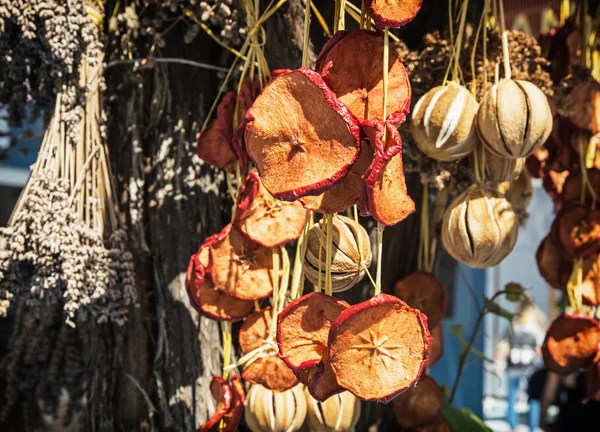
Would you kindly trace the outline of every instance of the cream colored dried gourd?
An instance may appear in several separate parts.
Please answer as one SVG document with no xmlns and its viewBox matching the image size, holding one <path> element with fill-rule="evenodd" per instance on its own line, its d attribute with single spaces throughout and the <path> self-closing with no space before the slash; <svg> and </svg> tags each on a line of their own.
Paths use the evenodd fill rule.
<svg viewBox="0 0 600 432">
<path fill-rule="evenodd" d="M 310 432 L 350 432 L 354 430 L 360 416 L 360 400 L 350 393 L 346 391 L 333 396 L 323 402 L 319 402 L 314 399 L 306 389 L 305 393 L 307 404 L 307 419 Z"/>
<path fill-rule="evenodd" d="M 451 81 L 448 85 L 435 87 L 420 98 L 413 110 L 410 127 L 411 133 L 419 149 L 431 158 L 442 161 L 454 161 L 470 154 L 478 141 L 477 134 L 474 127 L 478 106 L 477 102 L 467 89 Z"/>
<path fill-rule="evenodd" d="M 306 416 L 307 410 L 306 398 L 305 398 L 302 385 L 297 385 L 287 391 L 276 393 L 260 385 L 252 385 L 246 397 L 245 415 L 245 419 L 248 426 L 253 432 L 294 432 L 301 428 Z"/>
<path fill-rule="evenodd" d="M 344 216 L 337 216 L 332 218 L 333 223 L 332 234 L 332 260 L 331 267 L 332 291 L 337 292 L 348 290 L 356 284 L 365 276 L 366 270 L 371 264 L 372 256 L 369 237 L 364 228 L 353 220 Z M 305 276 L 312 284 L 318 284 L 319 276 L 319 250 L 321 246 L 321 284 L 325 282 L 326 268 L 326 232 L 322 232 L 322 221 L 310 229 L 307 236 L 307 247 L 304 265 Z"/>
<path fill-rule="evenodd" d="M 465 191 L 454 199 L 447 208 L 443 218 L 442 233 L 442 242 L 448 253 L 456 259 L 472 267 L 485 268 L 497 265 L 511 252 L 516 242 L 518 233 L 518 220 L 509 201 L 498 191 L 486 188 Z"/>
<path fill-rule="evenodd" d="M 482 141 L 490 151 L 499 156 L 515 159 L 528 157 L 547 140 L 551 132 L 553 123 L 552 114 L 546 97 L 542 91 L 533 84 L 527 81 L 504 78 L 492 87 L 486 94 L 481 102 L 477 117 L 477 128 Z"/>
<path fill-rule="evenodd" d="M 494 153 L 486 152 L 485 159 L 485 167 L 487 179 L 491 182 L 495 183 L 510 182 L 517 178 L 523 170 L 525 162 L 525 158 L 511 159 L 504 157 L 495 155 Z"/>
</svg>

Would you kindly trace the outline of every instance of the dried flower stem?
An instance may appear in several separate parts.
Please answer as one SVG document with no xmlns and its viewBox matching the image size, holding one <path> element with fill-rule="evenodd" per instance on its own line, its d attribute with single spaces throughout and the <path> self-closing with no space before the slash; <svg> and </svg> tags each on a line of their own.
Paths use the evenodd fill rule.
<svg viewBox="0 0 600 432">
<path fill-rule="evenodd" d="M 333 240 L 332 236 L 333 220 L 333 214 L 327 214 L 324 219 L 326 227 L 326 263 L 325 286 L 325 295 L 332 295 L 332 279 L 331 275 L 332 253 L 332 244 Z"/>
</svg>

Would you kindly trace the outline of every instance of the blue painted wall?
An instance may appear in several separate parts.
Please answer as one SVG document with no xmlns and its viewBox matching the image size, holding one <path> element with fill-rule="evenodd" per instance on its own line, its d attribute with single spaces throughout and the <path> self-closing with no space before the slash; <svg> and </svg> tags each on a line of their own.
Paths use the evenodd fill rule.
<svg viewBox="0 0 600 432">
<path fill-rule="evenodd" d="M 6 131 L 10 131 L 10 137 L 6 137 L 0 138 L 0 148 L 8 146 L 9 142 L 13 140 L 19 141 L 17 145 L 8 151 L 6 160 L 0 161 L 0 165 L 21 168 L 28 168 L 35 162 L 44 131 L 43 122 L 39 120 L 32 124 L 27 124 L 19 128 L 8 128 L 8 125 L 0 123 L 0 130 Z"/>
<path fill-rule="evenodd" d="M 442 358 L 430 370 L 431 376 L 442 386 L 452 387 L 458 368 L 458 356 L 463 346 L 449 330 L 451 326 L 458 324 L 463 326 L 465 339 L 468 340 L 473 331 L 474 326 L 478 316 L 478 310 L 473 297 L 463 279 L 462 273 L 473 289 L 481 304 L 485 292 L 486 270 L 474 269 L 460 264 L 460 271 L 456 272 L 453 295 L 451 299 L 454 313 L 442 322 L 444 342 L 444 352 Z M 481 418 L 483 414 L 483 384 L 484 372 L 482 363 L 475 357 L 471 355 L 464 370 L 453 405 L 459 408 L 464 407 L 468 408 Z M 483 342 L 482 328 L 480 328 L 480 335 L 475 339 L 474 347 L 483 352 Z"/>
</svg>

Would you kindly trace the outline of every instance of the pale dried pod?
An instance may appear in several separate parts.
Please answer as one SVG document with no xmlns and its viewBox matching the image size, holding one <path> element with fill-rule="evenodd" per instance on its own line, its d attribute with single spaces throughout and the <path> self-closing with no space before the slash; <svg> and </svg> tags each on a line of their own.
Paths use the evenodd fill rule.
<svg viewBox="0 0 600 432">
<path fill-rule="evenodd" d="M 307 419 L 310 432 L 350 432 L 354 430 L 360 416 L 360 400 L 347 391 L 335 395 L 322 402 L 316 401 L 310 394 L 306 388 L 305 393 L 307 404 Z"/>
<path fill-rule="evenodd" d="M 286 391 L 282 392 L 276 393 L 260 385 L 256 384 L 251 386 L 246 398 L 245 415 L 245 419 L 248 426 L 253 432 L 291 432 L 298 431 L 301 427 L 306 417 L 307 407 L 302 385 L 297 385 Z"/>
<path fill-rule="evenodd" d="M 478 142 L 478 138 L 475 128 L 475 119 L 478 109 L 478 105 L 476 100 L 467 89 L 451 81 L 448 85 L 434 87 L 419 99 L 414 108 L 410 126 L 411 133 L 419 149 L 431 158 L 442 161 L 450 161 L 457 160 L 466 156 L 470 153 Z"/>
<path fill-rule="evenodd" d="M 485 157 L 485 166 L 486 176 L 489 181 L 495 183 L 511 182 L 517 178 L 523 171 L 525 164 L 525 158 L 510 159 L 502 156 L 499 156 L 491 152 L 486 152 Z"/>
<path fill-rule="evenodd" d="M 332 288 L 333 292 L 340 292 L 348 290 L 359 282 L 364 277 L 372 259 L 372 254 L 369 237 L 366 231 L 360 224 L 345 216 L 334 216 L 332 219 L 333 223 L 332 234 L 332 259 L 331 266 Z M 321 283 L 324 284 L 326 272 L 326 231 L 322 232 L 323 220 L 310 229 L 307 236 L 307 246 L 304 264 L 305 277 L 313 284 L 318 284 L 319 278 L 319 267 L 321 271 Z M 321 253 L 319 258 L 319 248 Z"/>
<path fill-rule="evenodd" d="M 472 190 L 467 190 L 455 198 L 448 207 L 444 215 L 442 229 L 442 242 L 448 253 L 456 259 L 472 267 L 485 268 L 494 266 L 501 262 L 512 250 L 517 240 L 518 232 L 518 220 L 511 204 L 505 196 L 496 190 L 485 188 L 479 188 Z"/>
<path fill-rule="evenodd" d="M 511 182 L 501 183 L 498 189 L 502 193 L 510 200 L 514 211 L 518 217 L 520 224 L 523 225 L 528 216 L 527 209 L 531 203 L 533 196 L 533 188 L 531 176 L 526 169 L 516 179 Z"/>
<path fill-rule="evenodd" d="M 494 85 L 485 95 L 481 103 L 477 116 L 477 128 L 481 141 L 485 144 L 487 149 L 499 156 L 514 159 L 527 157 L 546 142 L 552 130 L 553 118 L 547 97 L 537 86 L 527 81 L 504 78 Z"/>
</svg>

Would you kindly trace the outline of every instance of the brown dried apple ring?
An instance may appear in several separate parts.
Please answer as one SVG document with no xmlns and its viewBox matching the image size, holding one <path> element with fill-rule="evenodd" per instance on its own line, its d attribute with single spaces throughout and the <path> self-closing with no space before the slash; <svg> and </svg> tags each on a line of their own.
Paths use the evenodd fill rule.
<svg viewBox="0 0 600 432">
<path fill-rule="evenodd" d="M 199 312 L 209 318 L 222 321 L 239 321 L 253 311 L 254 307 L 254 302 L 242 300 L 226 295 L 215 288 L 210 278 L 206 277 L 206 268 L 209 264 L 210 259 L 208 246 L 203 245 L 196 254 L 191 257 L 186 276 L 186 287 L 191 305 Z M 215 235 L 206 240 L 205 245 L 214 240 Z"/>
<path fill-rule="evenodd" d="M 253 384 L 259 384 L 275 392 L 283 392 L 293 387 L 298 383 L 298 379 L 285 363 L 285 362 L 275 355 L 261 357 L 250 363 L 245 365 L 241 376 L 247 381 Z"/>
<path fill-rule="evenodd" d="M 303 230 L 306 217 L 306 211 L 299 202 L 286 202 L 278 200 L 271 196 L 262 183 L 256 169 L 252 169 L 248 175 L 238 197 L 234 222 L 248 239 L 255 243 L 268 248 L 278 246 L 298 238 Z"/>
<path fill-rule="evenodd" d="M 418 380 L 427 362 L 431 346 L 431 336 L 428 329 L 426 316 L 419 311 L 410 307 L 400 299 L 386 294 L 379 294 L 373 298 L 344 310 L 331 326 L 329 338 L 328 358 L 339 385 L 361 399 L 387 403 L 397 395 L 411 386 Z"/>
<path fill-rule="evenodd" d="M 326 358 L 329 331 L 332 323 L 342 311 L 349 307 L 346 302 L 324 294 L 314 292 L 303 296 L 289 304 L 279 315 L 277 329 L 277 341 L 280 356 L 292 371 L 297 374 L 302 370 L 317 366 Z"/>
<path fill-rule="evenodd" d="M 337 382 L 336 376 L 326 358 L 322 363 L 315 367 L 310 379 L 305 382 L 301 380 L 300 381 L 307 386 L 307 390 L 315 400 L 322 402 L 334 395 L 343 392 L 344 390 Z"/>
<path fill-rule="evenodd" d="M 589 316 L 581 315 L 561 315 L 552 323 L 547 332 L 542 350 L 545 364 L 549 370 L 562 375 L 567 375 L 574 372 L 591 367 L 597 355 L 600 338 L 600 330 L 598 322 Z"/>
<path fill-rule="evenodd" d="M 561 201 L 566 204 L 576 201 L 580 201 L 582 193 L 582 189 L 585 188 L 585 204 L 591 207 L 593 200 L 588 188 L 582 180 L 581 172 L 571 172 L 566 178 L 563 185 L 561 197 Z M 600 170 L 591 168 L 587 170 L 587 177 L 592 189 L 595 191 L 600 191 Z M 596 200 L 596 209 L 600 209 L 600 200 Z"/>
<path fill-rule="evenodd" d="M 418 309 L 427 316 L 429 328 L 435 328 L 441 322 L 445 314 L 447 301 L 447 295 L 446 290 L 438 278 L 431 273 L 427 272 L 417 272 L 409 275 L 396 283 L 394 293 L 398 297 L 405 302 L 411 307 Z"/>
<path fill-rule="evenodd" d="M 383 65 L 384 42 L 382 33 L 364 30 L 356 30 L 340 38 L 336 44 L 331 47 L 319 63 L 322 67 L 322 74 L 324 80 L 337 96 L 360 121 L 369 120 L 383 121 L 383 101 L 384 97 L 383 76 Z M 389 54 L 387 112 L 386 121 L 396 125 L 404 121 L 410 109 L 411 91 L 409 78 L 398 53 L 390 47 Z"/>
<path fill-rule="evenodd" d="M 422 427 L 432 423 L 440 417 L 443 406 L 443 395 L 441 390 L 433 378 L 426 376 L 422 376 L 415 386 L 408 389 L 396 397 L 392 402 L 392 408 L 396 421 L 402 426 L 406 428 L 411 428 Z"/>
<path fill-rule="evenodd" d="M 402 221 L 415 211 L 415 204 L 408 194 L 405 179 L 402 158 L 402 143 L 399 133 L 395 127 L 387 123 L 386 145 L 382 144 L 383 132 L 383 127 L 382 123 L 368 122 L 371 124 L 365 130 L 370 139 L 371 143 L 376 149 L 375 157 L 372 163 L 364 175 L 360 201 L 359 205 L 363 214 L 370 214 L 383 225 L 390 226 Z"/>
<path fill-rule="evenodd" d="M 560 247 L 567 257 L 573 259 L 597 254 L 600 250 L 600 210 L 592 210 L 586 206 L 578 203 L 573 203 L 559 211 L 552 225 L 552 231 L 551 231 L 553 242 Z"/>
<path fill-rule="evenodd" d="M 248 154 L 255 164 L 266 188 L 275 198 L 291 201 L 306 195 L 318 195 L 335 186 L 343 179 L 359 156 L 360 144 L 360 130 L 355 120 L 344 104 L 338 101 L 334 94 L 325 84 L 319 74 L 306 68 L 300 69 L 278 76 L 263 90 L 247 113 L 246 118 L 248 122 L 245 132 L 245 138 Z"/>
<path fill-rule="evenodd" d="M 231 406 L 232 398 L 232 393 L 227 380 L 221 377 L 213 377 L 210 386 L 210 390 L 213 397 L 217 402 L 217 406 L 215 412 L 206 423 L 202 424 L 199 429 L 202 432 L 215 431 L 215 432 L 219 430 L 219 424 Z"/>
<path fill-rule="evenodd" d="M 244 389 L 239 375 L 233 375 L 231 378 L 230 390 L 231 388 L 232 397 L 231 406 L 223 418 L 224 427 L 223 432 L 234 432 L 238 431 L 239 423 L 242 417 L 244 411 L 245 397 Z"/>
<path fill-rule="evenodd" d="M 432 338 L 432 343 L 427 365 L 430 368 L 434 366 L 437 362 L 443 355 L 444 350 L 443 331 L 441 325 L 437 325 L 431 332 Z"/>
<path fill-rule="evenodd" d="M 546 236 L 541 243 L 536 253 L 536 259 L 539 271 L 541 275 L 548 284 L 554 288 L 563 290 L 565 289 L 570 276 L 573 264 L 570 260 L 566 259 L 558 248 L 554 245 L 550 236 Z"/>
<path fill-rule="evenodd" d="M 584 258 L 582 265 L 583 274 L 582 287 L 582 296 L 584 303 L 591 305 L 598 305 L 600 302 L 600 255 Z"/>
<path fill-rule="evenodd" d="M 272 309 L 268 307 L 263 310 L 251 313 L 243 322 L 240 328 L 238 337 L 240 348 L 243 354 L 247 354 L 252 351 L 261 347 L 264 341 L 268 336 L 269 330 L 271 325 L 272 313 Z"/>
<path fill-rule="evenodd" d="M 242 300 L 255 300 L 264 298 L 272 294 L 274 277 L 272 268 L 273 264 L 272 250 L 257 244 L 244 237 L 238 228 L 229 224 L 223 229 L 220 240 L 214 243 L 210 247 L 211 256 L 210 265 L 207 270 L 216 288 L 226 294 Z"/>
<path fill-rule="evenodd" d="M 398 28 L 412 21 L 421 8 L 422 4 L 422 0 L 367 0 L 365 3 L 371 16 L 375 22 L 377 28 L 382 29 L 386 27 L 394 28 Z"/>
<path fill-rule="evenodd" d="M 349 172 L 337 186 L 317 196 L 305 196 L 299 199 L 299 200 L 306 209 L 325 214 L 331 214 L 344 211 L 345 210 L 359 201 L 361 193 L 362 178 L 371 163 L 373 159 L 374 153 L 369 144 L 365 140 L 361 145 L 361 152 L 358 159 Z"/>
<path fill-rule="evenodd" d="M 237 156 L 230 142 L 225 139 L 221 131 L 217 120 L 213 120 L 198 136 L 196 146 L 196 155 L 202 160 L 212 165 L 216 168 L 221 169 L 238 159 Z"/>
</svg>

